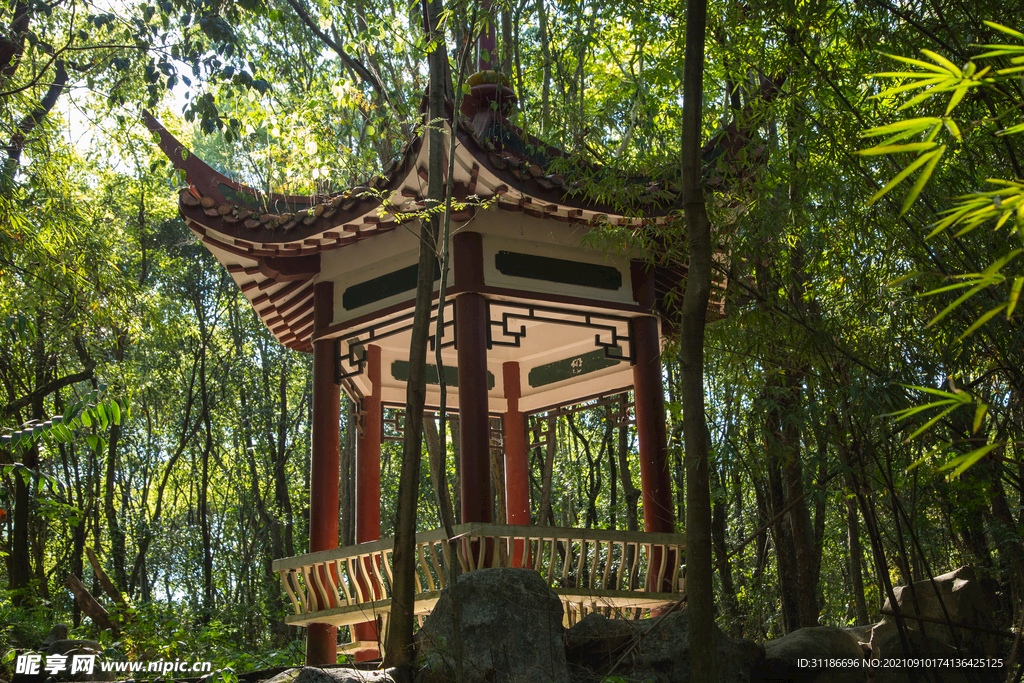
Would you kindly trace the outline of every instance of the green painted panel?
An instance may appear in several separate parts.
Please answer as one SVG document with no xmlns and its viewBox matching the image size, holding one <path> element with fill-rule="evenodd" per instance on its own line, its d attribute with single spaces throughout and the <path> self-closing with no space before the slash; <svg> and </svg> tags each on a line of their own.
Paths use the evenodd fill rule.
<svg viewBox="0 0 1024 683">
<path fill-rule="evenodd" d="M 563 381 L 617 365 L 622 361 L 606 358 L 602 349 L 531 368 L 528 377 L 530 387 L 536 388 Z M 611 352 L 621 355 L 621 349 L 614 347 Z"/>
<path fill-rule="evenodd" d="M 399 294 L 415 290 L 417 285 L 418 265 L 415 264 L 348 287 L 342 295 L 342 303 L 345 310 L 352 310 L 387 298 Z M 434 281 L 438 281 L 440 277 L 440 269 L 435 265 Z"/>
<path fill-rule="evenodd" d="M 508 276 L 541 280 L 551 282 L 615 291 L 622 287 L 622 275 L 617 268 L 610 266 L 508 251 L 498 251 L 495 256 L 495 267 L 501 273 Z"/>
<path fill-rule="evenodd" d="M 407 381 L 409 377 L 409 365 L 408 361 L 396 360 L 391 364 L 391 373 L 393 378 L 400 381 Z M 458 388 L 458 371 L 457 367 L 447 366 L 443 366 L 444 376 L 446 386 Z M 435 385 L 439 384 L 437 369 L 436 365 L 427 364 L 426 369 L 427 383 Z M 493 374 L 489 370 L 487 373 L 487 385 L 488 390 L 493 389 L 495 385 L 495 379 Z"/>
</svg>

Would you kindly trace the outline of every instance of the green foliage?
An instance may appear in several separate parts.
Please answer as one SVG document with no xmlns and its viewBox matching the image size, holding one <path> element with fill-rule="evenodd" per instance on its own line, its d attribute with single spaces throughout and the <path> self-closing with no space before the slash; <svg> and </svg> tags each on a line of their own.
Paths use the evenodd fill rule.
<svg viewBox="0 0 1024 683">
<path fill-rule="evenodd" d="M 923 109 L 934 98 L 948 98 L 942 117 L 920 117 L 870 129 L 863 134 L 867 137 L 889 136 L 880 143 L 858 153 L 869 156 L 916 152 L 918 157 L 871 197 L 871 202 L 878 200 L 918 169 L 922 168 L 901 209 L 901 216 L 909 210 L 933 174 L 947 147 L 934 140 L 942 132 L 958 143 L 964 143 L 961 127 L 952 115 L 967 95 L 982 89 L 1000 95 L 1024 68 L 1024 45 L 990 44 L 977 46 L 988 50 L 975 58 L 993 63 L 980 69 L 971 60 L 961 69 L 944 57 L 929 50 L 921 50 L 933 63 L 892 55 L 886 56 L 919 69 L 915 71 L 875 73 L 873 77 L 898 79 L 897 84 L 873 97 L 888 101 L 906 93 L 922 90 L 898 106 L 897 111 Z M 1005 301 L 980 313 L 974 308 L 976 318 L 955 340 L 962 341 L 1002 312 L 1011 321 L 1024 281 L 1015 260 L 1024 250 L 1024 185 L 1016 181 L 991 178 L 986 181 L 996 189 L 961 195 L 952 208 L 941 211 L 927 239 L 944 235 L 953 228 L 961 228 L 950 239 L 961 238 L 982 225 L 994 220 L 993 231 L 1007 230 L 1006 238 L 1016 238 L 1023 248 L 1011 249 L 980 272 L 949 274 L 945 278 L 956 281 L 921 293 L 922 298 L 967 289 L 930 319 L 925 328 L 933 327 L 989 288 L 1005 292 L 1012 281 Z M 977 404 L 971 434 L 978 434 L 989 405 L 956 388 L 952 393 L 923 387 L 911 388 L 940 396 L 943 400 L 901 410 L 892 414 L 902 420 L 935 408 L 944 408 L 909 436 L 910 440 L 922 435 L 957 408 Z M 953 469 L 951 476 L 958 476 L 990 452 L 1007 444 L 1002 440 L 990 440 L 982 446 L 951 458 L 939 470 Z M 996 127 L 995 134 L 1001 136 L 1024 132 L 1024 123 L 1012 124 L 1017 108 L 1012 105 L 984 122 L 970 122 L 973 127 Z M 956 449 L 952 441 L 936 444 L 917 464 L 930 457 Z M 1024 42 L 1024 34 L 987 20 L 985 25 Z M 1000 58 L 1009 57 L 1010 67 L 999 68 Z M 919 136 L 923 138 L 921 142 L 904 142 Z M 900 281 L 921 275 L 914 272 Z"/>
</svg>

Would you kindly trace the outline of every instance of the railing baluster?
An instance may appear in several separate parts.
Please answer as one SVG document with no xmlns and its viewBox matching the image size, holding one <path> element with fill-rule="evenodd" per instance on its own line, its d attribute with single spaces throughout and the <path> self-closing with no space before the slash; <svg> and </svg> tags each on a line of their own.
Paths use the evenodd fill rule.
<svg viewBox="0 0 1024 683">
<path fill-rule="evenodd" d="M 627 543 L 623 541 L 618 544 L 621 546 L 620 560 L 616 578 L 616 590 L 623 590 L 623 584 L 628 573 L 627 560 Z"/>
<path fill-rule="evenodd" d="M 669 553 L 668 548 L 665 544 L 660 545 L 661 551 L 661 559 L 658 574 L 657 590 L 654 592 L 664 592 L 664 580 L 667 567 L 668 557 Z"/>
<path fill-rule="evenodd" d="M 312 580 L 309 575 L 310 565 L 303 565 L 301 569 L 301 573 L 303 580 L 302 584 L 303 594 L 303 598 L 306 612 L 310 612 L 315 611 L 316 607 L 313 589 Z"/>
<path fill-rule="evenodd" d="M 283 587 L 291 603 L 296 614 L 301 614 L 302 611 L 294 592 L 290 585 L 291 580 L 290 576 L 294 571 L 287 569 L 279 572 Z"/>
<path fill-rule="evenodd" d="M 446 577 L 439 564 L 434 542 L 428 544 L 430 554 L 431 562 L 437 575 L 439 584 L 442 590 L 446 584 Z M 447 549 L 447 541 L 442 541 L 441 543 L 442 547 L 446 552 Z"/>
<path fill-rule="evenodd" d="M 368 555 L 359 555 L 356 559 L 356 565 L 360 584 L 362 587 L 361 593 L 363 598 L 360 602 L 369 602 L 373 600 L 375 596 L 375 592 L 373 589 L 372 579 L 366 565 Z"/>
<path fill-rule="evenodd" d="M 384 584 L 384 580 L 380 568 L 380 564 L 374 559 L 379 556 L 382 563 L 384 560 L 384 553 L 375 553 L 371 555 L 371 567 L 380 587 L 383 598 Z M 390 566 L 386 564 L 386 570 L 390 579 L 393 579 Z M 393 585 L 393 581 L 389 581 L 389 585 Z"/>
<path fill-rule="evenodd" d="M 334 606 L 337 607 L 341 606 L 341 598 L 335 577 L 336 565 L 336 561 L 328 561 L 324 563 L 324 570 L 328 584 L 331 589 L 334 599 Z"/>
<path fill-rule="evenodd" d="M 451 552 L 448 541 L 447 540 L 442 542 L 441 547 L 443 559 L 445 576 L 450 571 L 452 559 Z M 458 555 L 458 548 L 459 544 L 457 540 L 454 543 L 456 551 Z"/>
<path fill-rule="evenodd" d="M 361 585 L 358 579 L 357 572 L 354 566 L 352 557 L 348 557 L 343 560 L 348 581 L 347 582 L 351 587 L 353 595 L 353 604 L 359 604 L 363 602 L 363 594 Z"/>
<path fill-rule="evenodd" d="M 629 572 L 628 581 L 629 581 L 627 590 L 633 590 L 633 586 L 636 578 L 640 560 L 640 552 L 641 544 L 635 542 L 631 544 L 634 548 L 632 565 Z"/>
<path fill-rule="evenodd" d="M 488 538 L 480 535 L 477 546 L 478 550 L 477 569 L 483 569 L 487 560 L 486 558 L 487 554 Z"/>
<path fill-rule="evenodd" d="M 329 609 L 331 605 L 330 597 L 324 584 L 321 574 L 321 569 L 326 570 L 326 567 L 319 563 L 312 566 L 312 572 L 314 579 L 314 584 L 317 590 L 318 596 L 320 599 L 319 604 L 323 605 L 322 609 Z"/>
<path fill-rule="evenodd" d="M 547 579 L 549 586 L 552 585 L 554 573 L 557 550 L 557 540 L 553 538 L 549 539 L 551 544 L 551 549 L 549 559 L 547 575 Z"/>
<path fill-rule="evenodd" d="M 488 544 L 492 549 L 490 567 L 498 567 L 503 566 L 501 561 L 502 539 L 497 536 L 492 537 L 484 537 L 489 539 L 484 541 L 484 553 Z"/>
<path fill-rule="evenodd" d="M 607 556 L 604 569 L 602 576 L 600 587 L 603 590 L 608 590 L 608 583 L 613 557 L 613 542 L 609 540 L 606 547 Z"/>
<path fill-rule="evenodd" d="M 346 605 L 350 605 L 354 604 L 353 599 L 348 587 L 348 582 L 346 581 L 345 560 L 339 559 L 335 561 L 335 565 L 338 575 L 338 582 L 345 596 Z"/>
<path fill-rule="evenodd" d="M 597 576 L 598 572 L 600 550 L 602 543 L 595 539 L 593 543 L 594 547 L 594 554 L 590 564 L 589 575 L 589 586 L 591 590 L 596 589 Z"/>
<path fill-rule="evenodd" d="M 436 590 L 434 581 L 424 553 L 424 544 L 420 542 L 417 547 L 420 564 L 426 577 L 429 589 L 432 592 Z M 423 592 L 421 588 L 419 592 Z"/>
<path fill-rule="evenodd" d="M 584 575 L 586 558 L 588 553 L 588 542 L 584 539 L 580 539 L 579 556 L 576 571 L 576 587 L 582 589 L 586 587 Z"/>
<path fill-rule="evenodd" d="M 458 560 L 460 567 L 461 573 L 465 573 L 471 570 L 472 554 L 472 545 L 468 537 L 464 536 L 460 541 L 461 550 L 458 554 Z"/>
<path fill-rule="evenodd" d="M 562 577 L 561 576 L 563 587 L 567 580 L 570 565 L 572 556 L 572 543 L 571 539 L 566 539 L 566 547 L 565 556 L 563 564 Z"/>
</svg>

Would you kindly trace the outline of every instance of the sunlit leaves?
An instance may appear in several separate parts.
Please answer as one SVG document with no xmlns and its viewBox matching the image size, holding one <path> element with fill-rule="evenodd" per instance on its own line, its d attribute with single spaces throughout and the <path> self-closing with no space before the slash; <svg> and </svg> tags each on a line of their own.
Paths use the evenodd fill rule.
<svg viewBox="0 0 1024 683">
<path fill-rule="evenodd" d="M 935 142 L 943 130 L 958 143 L 964 143 L 960 127 L 951 116 L 970 91 L 993 87 L 1017 73 L 1016 68 L 992 70 L 989 66 L 980 69 L 970 60 L 962 69 L 940 54 L 929 50 L 921 51 L 931 62 L 890 55 L 895 60 L 917 69 L 911 71 L 878 73 L 876 77 L 897 79 L 896 84 L 877 95 L 878 99 L 893 99 L 908 93 L 917 93 L 898 106 L 897 111 L 921 108 L 932 98 L 947 97 L 943 116 L 912 118 L 864 131 L 863 137 L 888 137 L 880 143 L 858 153 L 867 157 L 906 153 L 915 153 L 917 157 L 871 197 L 870 204 L 883 197 L 917 170 L 921 169 L 901 208 L 901 216 L 907 213 L 932 177 L 946 147 Z M 985 290 L 1012 282 L 1006 302 L 971 308 L 973 320 L 955 339 L 961 343 L 1005 311 L 1006 319 L 1011 319 L 1019 298 L 1024 279 L 1014 273 L 1020 269 L 1014 261 L 1024 250 L 1018 247 L 1001 256 L 980 272 L 948 275 L 956 282 L 934 288 L 920 296 L 939 297 L 965 290 L 933 316 L 924 329 L 931 328 L 947 318 Z M 1008 232 L 1024 245 L 1024 184 L 1014 180 L 988 179 L 997 189 L 970 193 L 959 197 L 953 207 L 942 212 L 927 238 L 931 239 L 959 227 L 952 239 L 961 238 L 991 220 L 995 231 L 1010 226 Z M 975 403 L 975 399 L 965 391 L 944 392 L 917 387 L 923 391 L 940 396 L 941 400 L 908 408 L 893 414 L 901 421 L 927 411 L 943 409 L 914 431 L 908 439 L 922 435 L 959 407 Z M 952 477 L 957 476 L 1003 443 L 992 441 L 965 454 L 956 454 L 941 467 L 940 471 L 952 469 Z M 978 56 L 977 60 L 1008 57 L 1014 65 L 1024 63 L 1024 45 L 984 45 L 988 51 Z M 989 406 L 978 400 L 971 434 L 978 433 Z M 988 26 L 1019 40 L 1024 40 L 1024 33 L 987 21 Z M 1001 135 L 1024 132 L 1024 124 L 1004 126 Z M 934 452 L 946 450 L 952 444 L 942 444 Z"/>
</svg>

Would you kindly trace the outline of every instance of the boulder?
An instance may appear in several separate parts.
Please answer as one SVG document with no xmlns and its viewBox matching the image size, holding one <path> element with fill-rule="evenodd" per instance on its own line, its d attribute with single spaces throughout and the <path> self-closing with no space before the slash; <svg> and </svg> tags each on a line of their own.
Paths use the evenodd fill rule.
<svg viewBox="0 0 1024 683">
<path fill-rule="evenodd" d="M 609 675 L 629 680 L 646 681 L 653 683 L 686 683 L 690 680 L 689 631 L 689 614 L 687 610 L 673 612 L 661 620 L 657 618 L 633 621 L 609 619 L 599 614 L 588 615 L 569 630 L 566 639 L 566 650 L 574 681 L 581 683 L 598 680 Z M 715 627 L 720 683 L 749 683 L 751 672 L 764 657 L 764 650 L 760 645 L 747 640 L 733 640 Z M 621 663 L 612 672 L 611 668 L 621 659 Z"/>
<path fill-rule="evenodd" d="M 460 576 L 457 582 L 464 683 L 568 683 L 569 676 L 565 655 L 562 603 L 540 574 L 531 569 L 495 568 L 469 572 Z M 418 683 L 442 683 L 454 680 L 455 664 L 452 596 L 450 587 L 444 590 L 416 637 Z"/>
<path fill-rule="evenodd" d="M 573 678 L 586 678 L 590 676 L 599 676 L 607 673 L 627 649 L 639 640 L 641 632 L 635 621 L 619 619 L 610 619 L 601 614 L 591 613 L 571 627 L 566 634 L 566 658 Z"/>
<path fill-rule="evenodd" d="M 912 657 L 949 657 L 996 658 L 998 644 L 994 635 L 971 629 L 906 618 L 908 651 L 901 640 L 894 615 L 884 614 L 882 621 L 873 627 L 871 637 L 872 658 L 878 659 Z M 993 629 L 995 611 L 972 567 L 966 566 L 934 579 L 913 583 L 913 592 L 909 586 L 894 587 L 894 591 L 901 613 L 946 621 L 943 605 L 954 623 Z M 1005 676 L 1003 668 L 922 668 L 914 668 L 914 677 L 921 683 L 933 681 L 944 683 L 984 683 L 999 681 Z M 882 667 L 875 670 L 874 683 L 904 683 L 912 680 L 906 668 Z M 887 598 L 882 612 L 893 612 L 891 602 Z"/>
<path fill-rule="evenodd" d="M 299 667 L 286 670 L 267 680 L 266 683 L 393 683 L 394 679 L 388 670 L 366 671 L 340 667 Z"/>
<path fill-rule="evenodd" d="M 849 627 L 842 628 L 843 630 L 855 637 L 856 640 L 862 644 L 867 644 L 869 653 L 870 649 L 869 645 L 872 631 L 874 624 L 869 624 L 869 625 Z"/>
<path fill-rule="evenodd" d="M 858 683 L 867 679 L 868 671 L 864 661 L 864 651 L 854 635 L 841 628 L 829 626 L 801 628 L 783 637 L 764 643 L 765 659 L 757 668 L 751 680 L 760 683 L 778 682 L 805 683 Z M 838 661 L 833 665 L 820 665 L 821 659 Z"/>
<path fill-rule="evenodd" d="M 970 668 L 938 666 L 913 667 L 913 677 L 908 667 L 887 665 L 875 668 L 873 683 L 1001 683 L 1005 678 L 1004 668 Z M 907 635 L 910 646 L 917 653 L 913 657 L 952 658 L 964 657 L 953 648 L 935 639 L 926 639 L 920 631 L 910 630 Z M 897 653 L 904 652 L 898 632 L 894 629 L 881 634 L 878 643 L 882 650 Z M 903 658 L 903 654 L 892 654 L 888 659 Z M 883 657 L 880 661 L 884 663 L 887 658 Z"/>
<path fill-rule="evenodd" d="M 991 628 L 994 622 L 994 610 L 987 599 L 973 568 L 968 566 L 935 578 L 934 582 L 924 581 L 914 583 L 912 589 L 908 586 L 895 587 L 894 591 L 901 614 L 946 621 L 943 605 L 954 623 Z M 908 628 L 921 634 L 926 645 L 932 641 L 939 643 L 934 653 L 959 646 L 963 647 L 963 654 L 981 657 L 995 657 L 997 652 L 995 636 L 978 631 L 908 618 L 904 618 Z M 895 617 L 885 613 L 882 620 L 872 629 L 871 644 L 873 658 L 906 656 L 898 637 Z M 888 598 L 883 606 L 883 613 L 894 611 Z"/>
<path fill-rule="evenodd" d="M 50 630 L 43 642 L 43 648 L 45 649 L 53 643 L 59 640 L 68 640 L 69 628 L 66 624 L 58 623 Z"/>
<path fill-rule="evenodd" d="M 640 630 L 642 639 L 637 649 L 638 653 L 635 661 L 634 676 L 641 679 L 649 678 L 660 683 L 687 683 L 690 679 L 690 636 L 689 613 L 686 609 L 670 613 L 659 624 L 657 619 L 648 619 L 635 622 Z M 732 640 L 715 625 L 715 637 L 720 683 L 749 683 L 752 670 L 764 659 L 764 649 L 761 645 L 745 639 Z"/>
<path fill-rule="evenodd" d="M 68 627 L 63 624 L 58 624 L 51 630 L 44 643 L 43 654 L 48 655 L 62 655 L 68 658 L 69 665 L 75 655 L 97 655 L 96 663 L 92 674 L 78 673 L 73 675 L 68 672 L 60 673 L 60 680 L 75 681 L 112 681 L 116 678 L 114 672 L 104 672 L 100 670 L 99 661 L 103 656 L 103 647 L 96 641 L 81 639 L 68 639 Z"/>
</svg>

